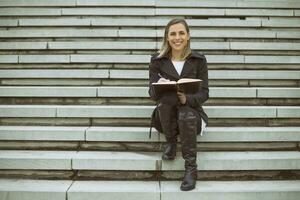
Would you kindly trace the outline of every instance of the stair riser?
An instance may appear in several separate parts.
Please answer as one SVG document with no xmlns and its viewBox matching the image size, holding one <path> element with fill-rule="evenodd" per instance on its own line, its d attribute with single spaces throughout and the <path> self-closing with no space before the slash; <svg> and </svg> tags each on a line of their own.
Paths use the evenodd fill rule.
<svg viewBox="0 0 300 200">
<path fill-rule="evenodd" d="M 114 98 L 116 97 L 109 98 L 105 98 L 101 97 L 97 98 L 91 98 L 85 97 L 87 98 L 69 97 L 38 97 L 0 97 L 0 105 L 23 105 L 21 104 L 28 105 L 135 105 L 139 104 L 148 105 L 154 105 L 154 102 L 149 98 Z M 245 105 L 254 106 L 296 106 L 300 105 L 300 98 L 288 98 L 285 97 L 281 98 L 210 98 L 204 105 L 218 106 L 222 105 L 227 106 L 247 106 Z"/>
<path fill-rule="evenodd" d="M 59 180 L 154 180 L 182 180 L 185 171 L 166 171 L 160 172 L 150 171 L 103 171 L 99 170 L 95 171 L 82 170 L 76 171 L 60 171 L 38 170 L 0 170 L 0 178 L 7 178 L 12 179 L 16 178 L 25 179 L 36 179 Z M 221 172 L 215 171 L 198 171 L 198 180 L 207 181 L 211 180 L 212 181 L 219 180 L 219 181 L 258 180 L 300 180 L 300 171 L 294 170 L 283 170 L 285 171 L 275 170 L 265 171 L 222 171 Z"/>
<path fill-rule="evenodd" d="M 141 118 L 137 119 L 121 118 L 113 118 L 115 119 L 107 118 L 0 118 L 0 125 L 6 126 L 7 125 L 12 125 L 23 126 L 21 125 L 29 126 L 33 125 L 34 126 L 43 126 L 47 125 L 54 126 L 141 126 L 150 127 L 150 119 L 145 119 Z M 241 119 L 231 118 L 223 119 L 225 118 L 217 119 L 209 118 L 209 126 L 214 127 L 218 127 L 225 126 L 223 127 L 238 126 L 248 126 L 246 127 L 257 126 L 300 126 L 300 122 L 299 118 L 289 118 L 285 119 L 279 118 L 275 119 L 273 118 L 251 119 Z"/>
<path fill-rule="evenodd" d="M 0 69 L 63 69 L 96 69 L 94 68 L 101 69 L 140 69 L 145 70 L 149 68 L 148 64 L 125 64 L 127 63 L 121 64 L 118 63 L 114 64 L 92 63 L 88 64 L 84 63 L 78 64 L 47 64 L 49 63 L 41 64 L 32 63 L 28 64 L 6 64 L 0 63 Z M 226 69 L 230 70 L 235 69 L 265 69 L 270 70 L 268 69 L 281 70 L 295 70 L 299 69 L 298 65 L 290 64 L 285 64 L 284 67 L 280 64 L 275 63 L 270 65 L 268 64 L 225 64 L 215 64 L 213 63 L 208 65 L 209 70 L 217 69 L 222 70 Z M 138 39 L 134 39 L 134 42 L 138 42 Z M 288 41 L 291 42 L 300 42 L 297 40 L 295 41 Z M 149 54 L 156 52 L 149 52 Z M 24 38 L 22 41 L 26 41 Z M 264 52 L 263 50 L 260 54 Z M 207 54 L 204 52 L 205 56 Z M 278 51 L 281 52 L 283 51 Z"/>
<path fill-rule="evenodd" d="M 0 141 L 0 150 L 80 150 L 85 151 L 89 150 L 102 151 L 135 151 L 162 152 L 164 143 L 158 142 L 152 143 L 154 142 L 74 142 L 64 142 L 52 141 L 54 142 L 46 141 Z M 276 142 L 218 142 L 207 142 L 209 143 L 202 142 L 198 142 L 197 147 L 197 151 L 260 151 L 264 150 L 277 151 L 295 151 L 300 150 L 300 142 L 281 142 Z M 181 146 L 179 143 L 177 151 L 180 151 Z"/>
<path fill-rule="evenodd" d="M 0 79 L 0 86 L 147 86 L 150 82 L 147 80 L 139 80 L 117 79 L 112 80 L 104 79 L 100 79 L 102 80 L 97 79 L 93 80 L 94 79 L 66 79 L 62 78 L 58 79 L 39 79 L 37 78 L 33 79 L 27 78 L 29 79 Z M 270 87 L 300 87 L 300 81 L 298 80 L 239 80 L 218 80 L 212 79 L 208 81 L 210 87 L 231 87 L 229 86 L 238 87 Z"/>
</svg>

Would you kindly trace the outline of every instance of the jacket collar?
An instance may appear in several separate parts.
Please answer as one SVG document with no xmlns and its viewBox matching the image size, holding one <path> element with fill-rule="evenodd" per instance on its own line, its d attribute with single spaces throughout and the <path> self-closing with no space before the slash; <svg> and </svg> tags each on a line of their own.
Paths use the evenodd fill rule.
<svg viewBox="0 0 300 200">
<path fill-rule="evenodd" d="M 156 60 L 160 60 L 164 63 L 162 66 L 161 70 L 165 72 L 171 76 L 176 80 L 181 79 L 179 78 L 185 77 L 185 74 L 189 74 L 188 73 L 193 67 L 191 61 L 192 58 L 199 58 L 203 59 L 204 57 L 203 55 L 198 53 L 194 51 L 192 51 L 190 55 L 187 57 L 182 70 L 181 74 L 179 75 L 174 67 L 172 61 L 166 56 L 162 56 L 164 57 L 157 58 L 158 54 L 154 56 L 155 61 Z"/>
</svg>

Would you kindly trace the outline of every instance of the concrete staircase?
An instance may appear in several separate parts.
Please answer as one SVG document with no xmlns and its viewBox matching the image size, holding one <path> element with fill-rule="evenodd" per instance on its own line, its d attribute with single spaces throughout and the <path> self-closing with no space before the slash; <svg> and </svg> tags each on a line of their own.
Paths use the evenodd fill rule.
<svg viewBox="0 0 300 200">
<path fill-rule="evenodd" d="M 300 192 L 300 2 L 296 0 L 217 0 L 209 1 L 125 0 L 106 1 L 102 0 L 26 0 L 1 0 L 0 5 L 0 200 L 42 200 L 123 199 L 199 199 L 203 200 L 228 199 L 298 200 Z M 185 17 L 191 28 L 192 48 L 204 53 L 208 59 L 210 98 L 204 106 L 209 118 L 209 124 L 203 136 L 197 139 L 199 178 L 196 189 L 190 192 L 181 192 L 179 188 L 184 169 L 179 146 L 176 161 L 166 162 L 161 160 L 161 150 L 166 138 L 154 131 L 152 138 L 148 137 L 151 112 L 154 106 L 147 93 L 148 77 L 148 64 L 151 56 L 160 47 L 164 26 L 173 17 Z"/>
</svg>

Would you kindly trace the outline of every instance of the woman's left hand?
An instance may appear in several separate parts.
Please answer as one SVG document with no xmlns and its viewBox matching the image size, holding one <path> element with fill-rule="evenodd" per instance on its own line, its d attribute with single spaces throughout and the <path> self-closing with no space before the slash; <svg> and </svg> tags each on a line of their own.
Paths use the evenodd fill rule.
<svg viewBox="0 0 300 200">
<path fill-rule="evenodd" d="M 186 96 L 185 94 L 181 92 L 177 92 L 177 95 L 181 104 L 186 104 L 186 99 L 187 101 Z"/>
</svg>

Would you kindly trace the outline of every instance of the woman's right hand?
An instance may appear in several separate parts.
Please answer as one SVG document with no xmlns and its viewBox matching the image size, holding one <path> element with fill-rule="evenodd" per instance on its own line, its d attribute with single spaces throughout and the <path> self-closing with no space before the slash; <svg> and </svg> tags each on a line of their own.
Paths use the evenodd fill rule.
<svg viewBox="0 0 300 200">
<path fill-rule="evenodd" d="M 158 83 L 163 82 L 169 82 L 171 80 L 167 79 L 166 79 L 162 77 L 157 81 Z"/>
</svg>

